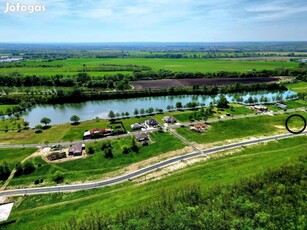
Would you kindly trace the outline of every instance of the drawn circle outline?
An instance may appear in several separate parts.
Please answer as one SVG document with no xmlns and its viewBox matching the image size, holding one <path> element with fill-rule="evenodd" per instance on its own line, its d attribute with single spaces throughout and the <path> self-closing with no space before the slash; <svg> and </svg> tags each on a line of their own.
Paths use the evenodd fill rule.
<svg viewBox="0 0 307 230">
<path fill-rule="evenodd" d="M 285 124 L 286 128 L 290 133 L 295 134 L 299 134 L 303 132 L 304 132 L 304 131 L 306 128 L 307 123 L 306 125 L 306 120 L 302 115 L 296 114 L 292 114 L 294 115 L 289 116 L 286 120 Z M 288 121 L 293 117 L 298 117 L 302 119 L 304 123 L 304 127 L 300 130 L 296 132 L 292 131 L 288 126 Z"/>
</svg>

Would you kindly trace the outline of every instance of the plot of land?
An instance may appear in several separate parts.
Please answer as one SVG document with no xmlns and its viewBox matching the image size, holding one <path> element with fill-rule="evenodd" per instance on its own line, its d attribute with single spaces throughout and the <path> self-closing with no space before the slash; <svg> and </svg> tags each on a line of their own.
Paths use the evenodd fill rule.
<svg viewBox="0 0 307 230">
<path fill-rule="evenodd" d="M 257 77 L 255 78 L 201 78 L 179 79 L 171 79 L 153 80 L 137 81 L 131 82 L 131 83 L 136 90 L 141 90 L 147 88 L 158 88 L 181 87 L 190 87 L 195 85 L 204 86 L 210 86 L 217 85 L 219 86 L 224 85 L 228 85 L 236 83 L 246 84 L 255 83 L 264 83 L 277 81 L 280 79 L 276 78 L 262 77 Z"/>
</svg>

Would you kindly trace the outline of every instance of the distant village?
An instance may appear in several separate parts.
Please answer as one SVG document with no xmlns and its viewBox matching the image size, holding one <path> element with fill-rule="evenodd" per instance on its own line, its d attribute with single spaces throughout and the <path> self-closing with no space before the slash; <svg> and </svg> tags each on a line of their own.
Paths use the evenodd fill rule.
<svg viewBox="0 0 307 230">
<path fill-rule="evenodd" d="M 5 63 L 18 62 L 23 60 L 23 58 L 19 58 L 10 56 L 0 56 L 0 63 Z"/>
</svg>

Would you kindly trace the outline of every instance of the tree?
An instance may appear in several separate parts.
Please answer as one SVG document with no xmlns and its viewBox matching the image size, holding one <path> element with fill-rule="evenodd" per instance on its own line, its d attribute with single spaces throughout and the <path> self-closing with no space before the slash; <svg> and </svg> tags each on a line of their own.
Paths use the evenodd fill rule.
<svg viewBox="0 0 307 230">
<path fill-rule="evenodd" d="M 110 148 L 106 148 L 104 151 L 105 155 L 105 158 L 109 159 L 113 158 L 113 152 L 112 148 L 108 147 Z"/>
<path fill-rule="evenodd" d="M 182 108 L 182 103 L 181 102 L 177 102 L 176 105 L 177 110 L 178 109 Z"/>
<path fill-rule="evenodd" d="M 137 116 L 138 116 L 139 112 L 137 108 L 134 110 L 134 115 Z"/>
<path fill-rule="evenodd" d="M 44 117 L 39 121 L 42 123 L 46 126 L 51 123 L 51 119 L 46 117 Z"/>
<path fill-rule="evenodd" d="M 2 181 L 6 180 L 9 176 L 11 172 L 9 165 L 5 162 L 3 162 L 3 163 L 0 167 L 0 180 L 4 180 Z"/>
<path fill-rule="evenodd" d="M 126 112 L 125 115 L 127 117 L 129 117 L 130 113 L 129 115 L 129 112 Z"/>
<path fill-rule="evenodd" d="M 228 107 L 228 102 L 225 96 L 223 94 L 221 95 L 220 96 L 220 97 L 217 103 L 217 107 L 220 108 L 228 108 L 229 106 Z"/>
<path fill-rule="evenodd" d="M 171 109 L 171 105 L 167 105 L 167 110 L 170 111 Z"/>
<path fill-rule="evenodd" d="M 35 133 L 41 133 L 43 128 L 42 125 L 36 125 L 35 128 L 36 132 L 35 130 Z"/>
<path fill-rule="evenodd" d="M 63 182 L 64 180 L 64 174 L 62 172 L 58 171 L 56 171 L 54 175 L 54 179 L 53 177 L 54 182 L 56 182 L 58 184 Z"/>
<path fill-rule="evenodd" d="M 140 109 L 140 114 L 143 115 L 145 114 L 145 110 L 143 109 L 144 108 Z"/>
<path fill-rule="evenodd" d="M 135 152 L 138 153 L 139 149 L 138 145 L 137 144 L 134 135 L 132 138 L 131 145 L 130 149 Z"/>
<path fill-rule="evenodd" d="M 115 117 L 115 113 L 111 110 L 108 115 L 108 116 L 110 119 L 114 119 Z"/>
<path fill-rule="evenodd" d="M 19 162 L 18 162 L 15 167 L 16 170 L 15 175 L 16 176 L 21 176 L 23 173 L 23 168 L 21 163 Z"/>
<path fill-rule="evenodd" d="M 129 153 L 129 149 L 128 146 L 124 145 L 123 147 L 122 145 L 122 150 L 123 154 L 128 154 Z"/>
<path fill-rule="evenodd" d="M 35 167 L 32 161 L 28 161 L 24 163 L 23 166 L 23 174 L 26 175 L 30 174 L 35 171 L 36 168 Z"/>
<path fill-rule="evenodd" d="M 94 148 L 91 146 L 90 146 L 88 150 L 88 154 L 94 154 L 95 152 Z"/>
<path fill-rule="evenodd" d="M 74 124 L 78 124 L 80 120 L 80 119 L 77 115 L 73 115 L 72 117 L 71 115 L 70 121 Z"/>
</svg>

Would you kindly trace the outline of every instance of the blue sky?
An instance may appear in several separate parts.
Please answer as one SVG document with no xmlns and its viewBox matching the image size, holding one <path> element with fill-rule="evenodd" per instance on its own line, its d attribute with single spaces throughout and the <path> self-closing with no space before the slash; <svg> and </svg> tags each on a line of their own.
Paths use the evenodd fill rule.
<svg viewBox="0 0 307 230">
<path fill-rule="evenodd" d="M 307 41 L 307 0 L 259 0 L 255 1 L 249 0 L 127 0 L 90 0 L 86 1 L 70 0 L 0 0 L 0 42 L 129 42 L 138 41 L 149 42 L 153 41 L 160 42 L 210 42 L 233 41 Z M 45 4 L 46 12 L 37 12 L 32 14 L 17 12 L 4 14 L 7 2 L 12 2 L 24 4 Z"/>
</svg>

